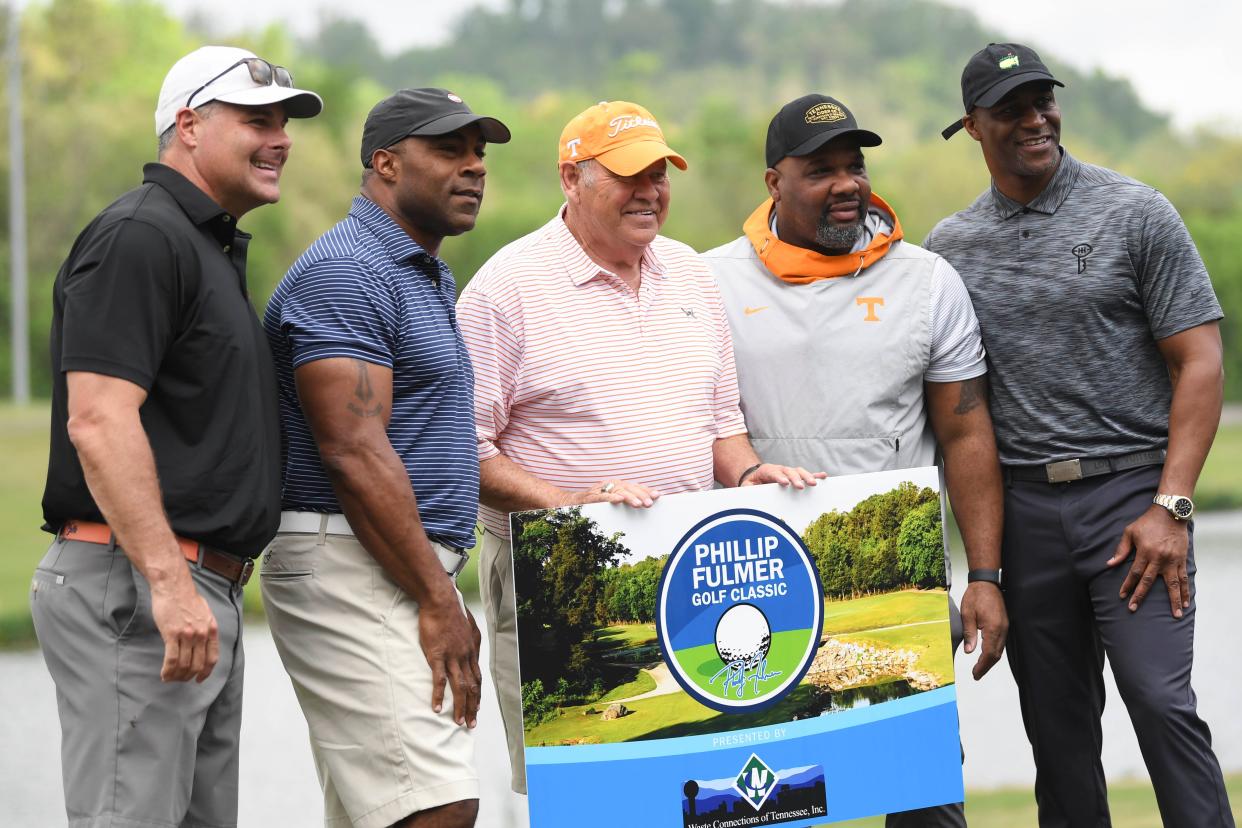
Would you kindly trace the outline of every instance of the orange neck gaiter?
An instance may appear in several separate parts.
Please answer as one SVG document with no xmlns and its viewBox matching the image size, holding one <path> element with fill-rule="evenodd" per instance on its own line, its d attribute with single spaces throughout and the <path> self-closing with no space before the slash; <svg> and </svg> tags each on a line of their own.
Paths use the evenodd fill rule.
<svg viewBox="0 0 1242 828">
<path fill-rule="evenodd" d="M 827 255 L 781 241 L 772 233 L 770 221 L 773 199 L 767 198 L 744 222 L 743 229 L 760 259 L 769 271 L 784 281 L 794 284 L 805 284 L 828 278 L 854 275 L 882 259 L 893 243 L 903 238 L 903 231 L 895 212 L 883 199 L 873 193 L 870 203 L 888 213 L 894 223 L 891 234 L 877 233 L 864 250 L 837 255 Z"/>
</svg>

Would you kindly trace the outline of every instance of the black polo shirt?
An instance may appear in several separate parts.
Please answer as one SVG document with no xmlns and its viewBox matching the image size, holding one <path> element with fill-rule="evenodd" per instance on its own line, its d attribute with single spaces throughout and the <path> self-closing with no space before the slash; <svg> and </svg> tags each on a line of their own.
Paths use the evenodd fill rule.
<svg viewBox="0 0 1242 828">
<path fill-rule="evenodd" d="M 178 172 L 159 163 L 144 166 L 144 183 L 106 208 L 78 237 L 55 282 L 50 347 L 54 380 L 49 468 L 43 503 L 46 530 L 55 532 L 67 519 L 104 521 L 85 483 L 79 460 L 67 434 L 66 371 L 84 371 L 126 379 L 148 391 L 139 413 L 154 453 L 165 512 L 175 533 L 239 556 L 256 557 L 277 531 L 280 504 L 280 440 L 276 383 L 268 344 L 248 297 L 244 274 L 249 235 L 236 229 L 236 220 Z"/>
</svg>

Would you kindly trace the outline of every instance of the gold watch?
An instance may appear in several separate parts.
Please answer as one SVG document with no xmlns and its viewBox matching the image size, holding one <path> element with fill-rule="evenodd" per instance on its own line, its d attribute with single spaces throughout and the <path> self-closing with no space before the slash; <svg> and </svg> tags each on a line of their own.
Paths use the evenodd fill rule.
<svg viewBox="0 0 1242 828">
<path fill-rule="evenodd" d="M 1166 494 L 1157 494 L 1153 498 L 1154 503 L 1166 509 L 1175 520 L 1182 521 L 1190 519 L 1194 512 L 1194 504 L 1190 497 L 1180 495 Z"/>
</svg>

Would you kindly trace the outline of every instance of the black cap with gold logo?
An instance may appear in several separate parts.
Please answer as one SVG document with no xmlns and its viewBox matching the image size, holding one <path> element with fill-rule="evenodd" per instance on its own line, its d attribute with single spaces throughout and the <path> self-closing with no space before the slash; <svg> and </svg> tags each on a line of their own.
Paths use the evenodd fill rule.
<svg viewBox="0 0 1242 828">
<path fill-rule="evenodd" d="M 768 127 L 765 155 L 767 166 L 773 167 L 786 156 L 804 156 L 816 151 L 829 141 L 847 134 L 855 134 L 859 146 L 872 147 L 882 144 L 880 136 L 873 132 L 859 128 L 855 116 L 839 101 L 826 95 L 808 94 L 788 103 L 774 116 Z"/>
</svg>

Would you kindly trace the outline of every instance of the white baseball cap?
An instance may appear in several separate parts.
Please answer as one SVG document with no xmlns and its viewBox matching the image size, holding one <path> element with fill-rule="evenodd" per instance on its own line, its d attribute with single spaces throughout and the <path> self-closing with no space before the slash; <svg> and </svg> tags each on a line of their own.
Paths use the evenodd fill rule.
<svg viewBox="0 0 1242 828">
<path fill-rule="evenodd" d="M 284 104 L 285 114 L 292 118 L 310 118 L 322 111 L 322 100 L 316 93 L 280 83 L 291 84 L 287 71 L 264 61 L 248 50 L 222 46 L 204 46 L 183 57 L 174 64 L 165 77 L 155 113 L 155 128 L 157 137 L 173 125 L 178 111 L 190 105 L 197 106 L 213 101 L 249 106 L 259 106 L 280 102 Z M 268 83 L 262 83 L 254 77 L 255 68 L 263 72 L 263 64 L 267 65 Z M 258 61 L 257 67 L 247 61 Z"/>
</svg>

